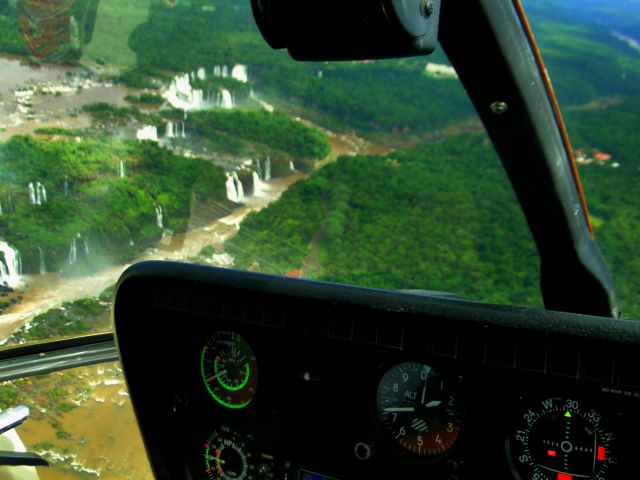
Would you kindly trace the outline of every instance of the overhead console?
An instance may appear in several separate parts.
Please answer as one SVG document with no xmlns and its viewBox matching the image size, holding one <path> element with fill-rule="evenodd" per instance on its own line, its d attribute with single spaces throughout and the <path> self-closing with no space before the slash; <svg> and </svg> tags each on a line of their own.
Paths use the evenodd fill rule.
<svg viewBox="0 0 640 480">
<path fill-rule="evenodd" d="M 206 267 L 150 261 L 130 268 L 119 283 L 114 309 L 116 338 L 131 397 L 155 474 L 158 479 L 281 479 L 292 480 L 419 479 L 604 479 L 632 478 L 638 467 L 634 458 L 640 414 L 640 376 L 637 364 L 640 351 L 639 323 L 495 306 L 411 294 L 355 288 Z"/>
</svg>

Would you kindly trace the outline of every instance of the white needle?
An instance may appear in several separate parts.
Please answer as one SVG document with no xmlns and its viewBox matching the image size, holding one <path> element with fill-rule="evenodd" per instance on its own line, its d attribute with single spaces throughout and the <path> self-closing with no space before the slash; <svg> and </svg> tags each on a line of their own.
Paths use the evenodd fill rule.
<svg viewBox="0 0 640 480">
<path fill-rule="evenodd" d="M 428 409 L 429 408 L 437 407 L 443 402 L 438 400 L 435 400 L 431 401 L 425 405 Z"/>
<path fill-rule="evenodd" d="M 420 403 L 424 405 L 426 392 L 426 379 L 423 387 L 421 401 Z"/>
<path fill-rule="evenodd" d="M 208 383 L 212 382 L 214 380 L 220 376 L 221 376 L 227 373 L 227 370 L 224 370 L 217 373 L 217 374 L 213 376 L 208 378 L 206 381 Z"/>
<path fill-rule="evenodd" d="M 384 409 L 384 412 L 414 412 L 416 408 L 412 407 L 389 407 Z"/>
</svg>

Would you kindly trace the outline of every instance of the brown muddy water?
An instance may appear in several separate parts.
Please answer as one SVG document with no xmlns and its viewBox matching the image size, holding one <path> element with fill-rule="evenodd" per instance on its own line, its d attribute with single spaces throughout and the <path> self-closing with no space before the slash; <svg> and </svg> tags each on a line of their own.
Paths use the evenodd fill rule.
<svg viewBox="0 0 640 480">
<path fill-rule="evenodd" d="M 31 418 L 17 429 L 28 451 L 34 451 L 44 456 L 51 464 L 49 468 L 37 468 L 41 480 L 84 480 L 92 478 L 100 478 L 118 480 L 153 479 L 119 363 L 110 363 L 64 371 L 19 381 L 21 401 L 31 409 Z"/>
</svg>

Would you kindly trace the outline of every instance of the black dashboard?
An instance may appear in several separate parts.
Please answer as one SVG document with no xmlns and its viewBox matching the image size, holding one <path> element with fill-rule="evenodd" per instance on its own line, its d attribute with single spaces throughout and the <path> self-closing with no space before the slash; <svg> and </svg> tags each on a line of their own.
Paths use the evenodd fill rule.
<svg viewBox="0 0 640 480">
<path fill-rule="evenodd" d="M 135 265 L 124 274 L 118 286 L 114 311 L 116 339 L 134 407 L 156 479 L 237 479 L 336 480 L 405 478 L 410 479 L 604 479 L 634 478 L 640 408 L 640 375 L 637 365 L 640 349 L 640 323 L 569 314 L 480 304 L 425 295 L 356 288 L 191 265 L 152 262 Z"/>
</svg>

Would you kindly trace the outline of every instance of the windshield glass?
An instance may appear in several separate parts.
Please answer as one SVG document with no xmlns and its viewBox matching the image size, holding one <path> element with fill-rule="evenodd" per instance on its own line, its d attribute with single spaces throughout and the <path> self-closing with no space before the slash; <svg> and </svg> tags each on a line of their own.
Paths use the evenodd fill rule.
<svg viewBox="0 0 640 480">
<path fill-rule="evenodd" d="M 450 64 L 440 49 L 431 57 L 396 60 L 330 63 L 299 63 L 265 45 L 252 19 L 249 2 L 233 0 L 189 1 L 0 0 L 0 312 L 0 339 L 10 344 L 109 329 L 109 304 L 114 283 L 126 266 L 141 260 L 168 259 L 381 288 L 439 291 L 485 302 L 541 307 L 538 252 L 499 160 Z M 628 133 L 638 122 L 639 49 L 633 24 L 609 11 L 611 26 L 595 25 L 588 9 L 577 15 L 570 3 L 550 14 L 549 2 L 529 0 L 533 24 L 568 119 L 591 208 L 591 220 L 614 273 L 624 315 L 640 316 L 637 294 L 640 266 L 634 247 L 639 239 L 636 140 Z"/>
</svg>

